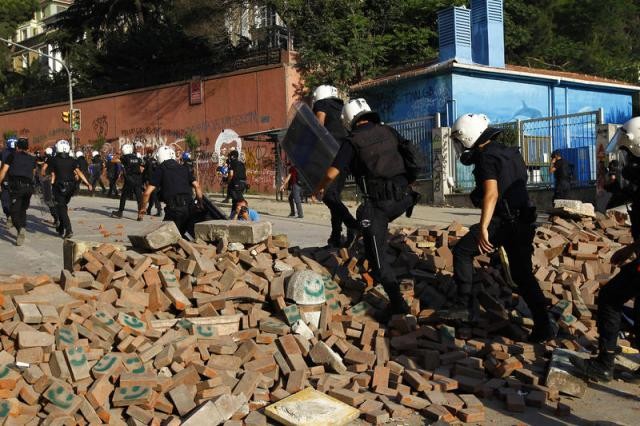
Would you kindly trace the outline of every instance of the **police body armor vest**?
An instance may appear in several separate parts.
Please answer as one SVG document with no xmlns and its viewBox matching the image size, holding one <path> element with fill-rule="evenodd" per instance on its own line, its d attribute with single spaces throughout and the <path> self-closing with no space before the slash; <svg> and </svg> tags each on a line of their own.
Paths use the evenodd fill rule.
<svg viewBox="0 0 640 426">
<path fill-rule="evenodd" d="M 134 154 L 130 154 L 128 160 L 127 158 L 126 167 L 126 173 L 128 176 L 139 175 L 141 174 L 140 167 L 142 165 L 142 161 L 135 155 Z"/>
<path fill-rule="evenodd" d="M 19 178 L 23 180 L 33 181 L 33 170 L 36 166 L 34 157 L 26 153 L 16 152 L 13 157 L 13 161 L 8 173 L 10 179 L 13 178 Z"/>
<path fill-rule="evenodd" d="M 389 179 L 406 173 L 403 159 L 398 149 L 398 141 L 392 130 L 386 126 L 382 125 L 377 125 L 366 131 L 355 133 L 351 141 L 361 162 L 366 170 L 365 177 L 368 179 Z"/>
</svg>

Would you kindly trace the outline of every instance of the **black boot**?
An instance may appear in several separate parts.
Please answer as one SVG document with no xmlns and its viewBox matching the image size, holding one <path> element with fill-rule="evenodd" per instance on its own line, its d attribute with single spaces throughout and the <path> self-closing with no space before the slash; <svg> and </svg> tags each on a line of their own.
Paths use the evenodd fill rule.
<svg viewBox="0 0 640 426">
<path fill-rule="evenodd" d="M 534 321 L 534 326 L 531 333 L 528 338 L 529 343 L 543 343 L 556 337 L 558 333 L 558 327 L 556 323 L 547 315 L 546 315 L 537 321 Z"/>
<path fill-rule="evenodd" d="M 464 294 L 456 297 L 449 308 L 437 311 L 438 318 L 447 321 L 475 322 L 479 316 L 479 307 L 476 300 L 473 296 Z"/>
<path fill-rule="evenodd" d="M 390 299 L 390 304 L 389 302 L 388 310 L 391 315 L 406 315 L 410 313 L 410 308 L 405 299 L 401 295 L 400 293 L 389 295 Z"/>
<path fill-rule="evenodd" d="M 572 357 L 571 361 L 576 370 L 576 374 L 588 380 L 599 382 L 608 382 L 613 378 L 613 374 L 616 352 L 603 349 L 602 348 L 597 356 L 586 360 L 578 357 Z"/>
<path fill-rule="evenodd" d="M 111 216 L 112 217 L 118 218 L 122 218 L 123 214 L 123 212 L 119 210 L 115 211 L 112 211 Z"/>
</svg>

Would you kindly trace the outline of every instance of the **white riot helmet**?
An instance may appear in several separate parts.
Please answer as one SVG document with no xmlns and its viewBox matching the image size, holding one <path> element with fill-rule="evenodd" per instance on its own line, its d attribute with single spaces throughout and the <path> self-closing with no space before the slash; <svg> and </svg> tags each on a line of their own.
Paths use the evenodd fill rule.
<svg viewBox="0 0 640 426">
<path fill-rule="evenodd" d="M 95 150 L 93 151 L 92 152 L 92 157 L 100 156 L 99 155 L 99 151 Z"/>
<path fill-rule="evenodd" d="M 53 154 L 53 149 L 51 147 L 47 147 L 46 149 L 45 147 L 45 155 L 52 156 Z"/>
<path fill-rule="evenodd" d="M 79 150 L 78 152 L 77 150 L 75 154 L 76 158 L 82 157 L 84 156 L 83 152 Z"/>
<path fill-rule="evenodd" d="M 336 87 L 329 85 L 319 85 L 314 91 L 312 97 L 312 102 L 314 105 L 317 101 L 325 99 L 339 99 L 339 95 L 338 90 Z"/>
<path fill-rule="evenodd" d="M 324 303 L 326 300 L 324 282 L 323 276 L 311 270 L 301 270 L 294 273 L 289 279 L 286 291 L 286 297 L 291 300 L 300 305 L 316 305 Z"/>
<path fill-rule="evenodd" d="M 455 122 L 451 129 L 451 136 L 454 142 L 454 146 L 459 156 L 464 150 L 469 150 L 478 144 L 485 142 L 503 131 L 497 128 L 489 127 L 489 120 L 487 116 L 483 114 L 466 114 L 459 117 Z"/>
<path fill-rule="evenodd" d="M 124 145 L 123 145 L 121 149 L 123 155 L 128 155 L 133 154 L 134 150 L 134 148 L 133 144 L 128 143 Z"/>
<path fill-rule="evenodd" d="M 631 184 L 640 185 L 640 117 L 636 117 L 629 120 L 621 127 L 616 132 L 608 145 L 606 150 L 609 155 L 614 157 L 618 162 L 617 175 L 617 179 L 622 189 L 628 188 Z"/>
<path fill-rule="evenodd" d="M 60 140 L 56 143 L 55 148 L 56 146 L 56 152 L 59 154 L 69 154 L 71 151 L 71 147 L 68 141 L 66 140 Z"/>
<path fill-rule="evenodd" d="M 366 100 L 361 98 L 351 100 L 343 107 L 341 117 L 342 122 L 345 128 L 352 130 L 353 126 L 357 121 L 365 116 L 372 121 L 379 123 L 380 119 L 379 115 L 375 112 L 372 111 Z"/>
<path fill-rule="evenodd" d="M 159 147 L 155 154 L 155 158 L 159 165 L 160 164 L 161 164 L 165 161 L 170 160 L 174 160 L 176 159 L 176 155 L 175 150 L 168 146 L 162 146 L 160 147 Z"/>
</svg>

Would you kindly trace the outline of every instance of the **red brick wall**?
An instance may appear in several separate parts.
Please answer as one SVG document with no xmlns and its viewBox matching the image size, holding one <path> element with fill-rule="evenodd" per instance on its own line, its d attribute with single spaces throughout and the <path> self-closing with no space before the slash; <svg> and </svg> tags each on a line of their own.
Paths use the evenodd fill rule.
<svg viewBox="0 0 640 426">
<path fill-rule="evenodd" d="M 103 150 L 117 152 L 123 142 L 138 141 L 147 146 L 155 146 L 163 144 L 175 144 L 180 148 L 184 147 L 183 138 L 188 133 L 194 133 L 200 141 L 201 152 L 198 167 L 201 173 L 201 183 L 211 190 L 219 187 L 212 158 L 215 142 L 222 129 L 229 128 L 242 135 L 286 126 L 286 114 L 291 103 L 295 98 L 294 91 L 300 81 L 292 66 L 285 64 L 259 68 L 203 79 L 203 103 L 198 105 L 189 105 L 189 83 L 185 82 L 137 91 L 119 93 L 75 102 L 74 107 L 82 109 L 82 129 L 76 135 L 78 146 L 88 151 L 101 135 L 108 141 Z M 62 111 L 69 109 L 66 103 L 0 114 L 0 134 L 10 130 L 17 131 L 18 135 L 29 137 L 33 149 L 50 146 L 60 139 L 69 137 L 68 125 L 61 120 Z M 242 148 L 247 163 L 248 177 L 252 190 L 268 193 L 275 192 L 275 172 L 272 145 L 267 143 L 244 142 Z"/>
</svg>

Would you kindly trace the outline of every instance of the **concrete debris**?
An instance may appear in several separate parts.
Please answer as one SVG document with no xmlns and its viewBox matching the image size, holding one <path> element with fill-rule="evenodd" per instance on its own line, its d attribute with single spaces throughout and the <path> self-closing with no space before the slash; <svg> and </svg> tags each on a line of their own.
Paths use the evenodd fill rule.
<svg viewBox="0 0 640 426">
<path fill-rule="evenodd" d="M 271 236 L 268 229 L 227 222 L 219 234 L 216 222 L 202 225 L 211 243 L 179 239 L 165 246 L 170 237 L 137 236 L 147 245 L 141 252 L 117 245 L 66 241 L 65 270 L 58 276 L 13 276 L 0 278 L 0 422 L 75 424 L 99 423 L 192 424 L 265 424 L 264 414 L 286 424 L 340 424 L 358 416 L 373 424 L 418 413 L 433 422 L 482 422 L 485 409 L 478 398 L 500 398 L 508 409 L 516 412 L 557 402 L 558 415 L 567 415 L 567 406 L 558 400 L 560 392 L 581 397 L 585 388 L 566 367 L 562 349 L 585 353 L 596 347 L 597 333 L 592 315 L 598 289 L 618 270 L 608 262 L 613 252 L 631 241 L 629 230 L 616 216 L 598 216 L 576 220 L 554 217 L 536 230 L 533 266 L 562 333 L 544 345 L 525 342 L 532 324 L 527 307 L 506 283 L 498 259 L 480 255 L 476 263 L 481 316 L 471 325 L 440 322 L 434 312 L 448 304 L 457 289 L 452 282 L 452 247 L 468 231 L 456 222 L 446 227 L 398 228 L 390 235 L 389 252 L 412 316 L 394 317 L 385 325 L 374 319 L 387 308 L 387 296 L 375 280 L 358 244 L 349 250 L 303 249 L 289 246 L 286 236 Z M 323 298 L 317 305 L 295 304 L 286 290 L 296 274 L 314 276 L 310 293 Z M 230 251 L 228 244 L 240 234 L 244 249 Z M 152 243 L 164 247 L 150 251 Z"/>
</svg>

